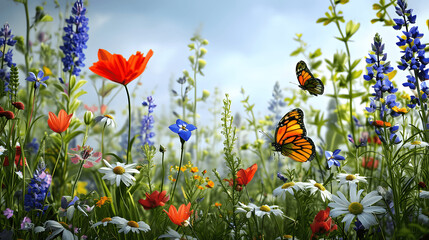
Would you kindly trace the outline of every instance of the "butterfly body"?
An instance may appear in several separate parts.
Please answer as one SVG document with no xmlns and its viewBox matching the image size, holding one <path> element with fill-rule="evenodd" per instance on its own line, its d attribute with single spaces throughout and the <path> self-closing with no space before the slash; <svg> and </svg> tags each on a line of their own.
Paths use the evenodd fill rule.
<svg viewBox="0 0 429 240">
<path fill-rule="evenodd" d="M 306 136 L 306 131 L 303 120 L 304 114 L 302 110 L 298 108 L 296 108 L 286 114 L 280 121 L 277 126 L 274 138 L 272 145 L 275 151 L 279 151 L 282 155 L 287 156 L 293 159 L 293 160 L 301 162 L 310 161 L 314 158 L 315 154 L 315 147 L 312 139 Z"/>
<path fill-rule="evenodd" d="M 299 84 L 299 87 L 304 90 L 307 90 L 310 94 L 315 96 L 324 94 L 324 86 L 321 80 L 317 78 L 314 77 L 308 68 L 306 63 L 303 61 L 299 61 L 296 66 L 296 73 Z"/>
</svg>

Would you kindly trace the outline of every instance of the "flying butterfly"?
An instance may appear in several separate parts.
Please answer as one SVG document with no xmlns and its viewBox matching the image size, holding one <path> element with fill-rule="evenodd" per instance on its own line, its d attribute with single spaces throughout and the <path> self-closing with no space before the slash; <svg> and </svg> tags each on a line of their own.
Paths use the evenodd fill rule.
<svg viewBox="0 0 429 240">
<path fill-rule="evenodd" d="M 304 118 L 304 114 L 302 110 L 298 108 L 296 108 L 287 113 L 280 121 L 278 124 L 275 133 L 274 140 L 275 141 L 271 143 L 275 150 L 281 152 L 282 155 L 289 157 L 296 161 L 301 162 L 311 161 L 315 156 L 315 146 L 311 138 L 307 137 L 303 119 Z"/>
<path fill-rule="evenodd" d="M 314 77 L 308 68 L 306 63 L 303 61 L 299 61 L 296 66 L 296 72 L 297 78 L 299 82 L 299 87 L 304 90 L 307 90 L 310 94 L 315 96 L 324 94 L 324 86 L 321 80 L 317 78 Z"/>
</svg>

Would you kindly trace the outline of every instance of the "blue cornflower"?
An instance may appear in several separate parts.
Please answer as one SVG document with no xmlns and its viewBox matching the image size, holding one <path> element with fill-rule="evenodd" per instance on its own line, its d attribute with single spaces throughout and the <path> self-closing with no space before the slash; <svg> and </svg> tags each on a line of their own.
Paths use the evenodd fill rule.
<svg viewBox="0 0 429 240">
<path fill-rule="evenodd" d="M 28 78 L 27 76 L 26 80 L 31 82 L 35 82 L 34 88 L 36 89 L 39 88 L 40 84 L 41 84 L 46 87 L 48 86 L 43 82 L 49 79 L 49 76 L 44 76 L 44 75 L 43 71 L 40 70 L 37 76 L 32 72 L 30 72 Z"/>
<path fill-rule="evenodd" d="M 334 165 L 338 167 L 340 166 L 340 162 L 337 161 L 340 160 L 345 160 L 345 158 L 338 154 L 342 151 L 340 149 L 336 149 L 334 152 L 326 151 L 325 152 L 325 156 L 327 161 L 328 167 L 329 168 L 331 168 L 333 164 Z"/>
<path fill-rule="evenodd" d="M 190 124 L 187 123 L 180 119 L 177 119 L 176 124 L 173 124 L 169 126 L 169 129 L 175 133 L 177 133 L 181 139 L 181 140 L 186 141 L 188 141 L 191 136 L 191 131 L 197 129 L 194 125 Z"/>
<path fill-rule="evenodd" d="M 27 143 L 25 146 L 27 150 L 33 154 L 36 154 L 38 152 L 39 148 L 39 144 L 37 143 L 37 139 L 35 138 L 33 138 L 32 142 Z"/>
<path fill-rule="evenodd" d="M 285 183 L 289 180 L 288 179 L 282 175 L 282 174 L 278 172 L 277 174 L 277 178 L 278 178 Z"/>
<path fill-rule="evenodd" d="M 47 174 L 45 170 L 44 164 L 41 164 L 35 171 L 32 178 L 27 190 L 27 194 L 25 194 L 24 203 L 24 210 L 29 211 L 35 209 L 42 210 L 42 206 L 43 207 L 43 211 L 47 210 L 48 206 L 43 206 L 46 196 L 50 196 L 50 192 L 48 192 L 52 179 L 51 175 Z"/>
<path fill-rule="evenodd" d="M 149 139 L 153 138 L 155 136 L 155 132 L 151 132 L 151 128 L 152 130 L 155 122 L 153 116 L 149 114 L 153 113 L 153 110 L 156 106 L 152 97 L 153 96 L 149 96 L 148 98 L 147 96 L 147 102 L 145 101 L 141 104 L 144 106 L 148 106 L 148 114 L 143 116 L 141 123 L 140 134 L 140 139 L 142 143 L 142 145 L 148 144 L 149 146 L 153 146 L 154 142 Z"/>
<path fill-rule="evenodd" d="M 63 71 L 66 72 L 70 71 L 72 68 L 72 74 L 79 77 L 80 69 L 86 65 L 82 62 L 85 60 L 85 56 L 82 50 L 87 48 L 86 42 L 88 41 L 89 37 L 87 33 L 89 29 L 88 24 L 88 18 L 85 17 L 86 9 L 83 5 L 82 0 L 77 0 L 74 4 L 72 11 L 72 16 L 66 20 L 67 25 L 68 26 L 64 27 L 65 34 L 63 37 L 63 46 L 60 46 L 60 48 L 63 52 L 65 56 L 62 60 L 64 66 Z"/>
</svg>

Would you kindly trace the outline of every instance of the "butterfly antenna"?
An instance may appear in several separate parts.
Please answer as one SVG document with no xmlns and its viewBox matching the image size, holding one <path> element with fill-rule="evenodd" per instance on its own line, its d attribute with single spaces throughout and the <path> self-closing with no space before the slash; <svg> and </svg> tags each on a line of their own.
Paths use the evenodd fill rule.
<svg viewBox="0 0 429 240">
<path fill-rule="evenodd" d="M 259 132 L 266 136 L 268 138 L 273 142 L 274 142 L 274 138 L 265 132 L 261 130 Z"/>
</svg>

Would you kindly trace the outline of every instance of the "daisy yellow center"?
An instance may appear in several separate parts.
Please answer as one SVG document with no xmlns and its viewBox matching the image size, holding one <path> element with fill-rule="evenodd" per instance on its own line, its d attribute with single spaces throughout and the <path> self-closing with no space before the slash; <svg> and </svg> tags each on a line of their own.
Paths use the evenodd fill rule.
<svg viewBox="0 0 429 240">
<path fill-rule="evenodd" d="M 118 175 L 121 175 L 125 173 L 125 169 L 121 166 L 116 166 L 118 167 L 113 168 L 113 172 Z"/>
<path fill-rule="evenodd" d="M 108 222 L 112 221 L 112 218 L 108 217 L 105 218 L 100 221 L 102 222 L 105 223 L 103 222 Z"/>
<path fill-rule="evenodd" d="M 361 203 L 357 202 L 352 202 L 349 206 L 348 208 L 349 212 L 355 215 L 358 215 L 362 213 L 363 211 L 363 205 Z"/>
<path fill-rule="evenodd" d="M 110 119 L 114 119 L 113 118 L 111 115 L 107 114 L 103 116 L 106 117 Z"/>
<path fill-rule="evenodd" d="M 260 210 L 266 212 L 270 212 L 271 211 L 270 207 L 266 205 L 262 205 L 260 208 Z"/>
<path fill-rule="evenodd" d="M 352 181 L 356 179 L 356 176 L 355 176 L 351 174 L 349 175 L 347 175 L 345 179 L 349 181 Z"/>
<path fill-rule="evenodd" d="M 417 140 L 412 142 L 411 141 L 411 145 L 420 145 L 421 143 L 422 142 Z"/>
<path fill-rule="evenodd" d="M 287 239 L 291 239 L 294 237 L 291 235 L 284 235 L 283 238 Z"/>
<path fill-rule="evenodd" d="M 282 189 L 286 189 L 290 187 L 292 187 L 296 184 L 293 182 L 290 182 L 283 184 Z"/>
<path fill-rule="evenodd" d="M 314 186 L 316 187 L 321 191 L 325 191 L 326 190 L 324 186 L 323 185 L 319 183 L 315 183 Z"/>
<path fill-rule="evenodd" d="M 134 228 L 139 228 L 139 224 L 137 222 L 133 221 L 128 221 L 127 225 Z"/>
</svg>

